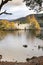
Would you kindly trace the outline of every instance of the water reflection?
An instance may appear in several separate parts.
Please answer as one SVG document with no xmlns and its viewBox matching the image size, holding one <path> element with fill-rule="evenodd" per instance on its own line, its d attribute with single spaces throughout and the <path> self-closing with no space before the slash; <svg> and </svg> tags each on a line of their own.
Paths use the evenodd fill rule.
<svg viewBox="0 0 43 65">
<path fill-rule="evenodd" d="M 42 29 L 40 35 L 36 36 L 39 38 L 43 40 L 43 31 Z"/>
<path fill-rule="evenodd" d="M 4 36 L 7 36 L 7 34 L 11 34 L 15 36 L 18 35 L 16 36 L 21 36 L 22 34 L 26 34 L 27 39 L 32 38 L 32 39 L 37 36 L 38 38 L 37 30 L 33 31 L 35 30 L 22 30 L 10 31 L 4 31 L 0 30 L 0 40 L 2 40 L 6 37 Z M 42 32 L 43 33 L 41 30 L 42 33 L 41 34 L 39 33 L 40 34 L 39 37 L 40 35 L 43 36 Z"/>
<path fill-rule="evenodd" d="M 33 32 L 33 31 L 29 31 L 29 30 L 16 30 L 16 31 L 0 31 L 0 53 L 3 57 L 2 60 L 5 60 L 5 61 L 16 61 L 17 60 L 17 61 L 26 61 L 26 59 L 28 57 L 30 58 L 30 57 L 33 57 L 33 56 L 43 56 L 43 50 L 42 49 L 39 49 L 39 47 L 38 46 L 40 45 L 41 46 L 43 47 L 43 40 L 39 39 L 36 37 L 36 33 Z M 24 46 L 26 46 L 24 47 Z M 25 48 L 25 47 L 27 47 Z M 13 59 L 15 59 L 13 60 Z"/>
<path fill-rule="evenodd" d="M 8 33 L 4 31 L 0 31 L 0 40 L 3 40 L 7 34 Z"/>
</svg>

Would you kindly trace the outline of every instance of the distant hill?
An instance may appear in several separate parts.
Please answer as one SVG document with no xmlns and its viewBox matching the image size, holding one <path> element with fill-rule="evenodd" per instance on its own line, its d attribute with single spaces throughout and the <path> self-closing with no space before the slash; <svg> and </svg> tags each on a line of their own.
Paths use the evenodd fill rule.
<svg viewBox="0 0 43 65">
<path fill-rule="evenodd" d="M 43 14 L 34 14 L 35 17 L 39 23 L 42 28 L 43 26 Z M 26 21 L 26 19 L 27 15 L 26 17 L 18 18 L 20 19 L 10 20 L 15 22 L 18 21 L 19 23 L 19 20 L 22 24 L 22 22 L 25 23 Z M 31 16 L 33 15 L 33 14 L 29 15 L 27 16 Z"/>
<path fill-rule="evenodd" d="M 20 18 L 12 20 L 9 21 L 25 21 L 26 19 L 27 16 L 29 16 L 33 15 L 33 14 L 29 15 L 28 15 L 25 17 Z M 43 19 L 43 14 L 34 14 L 35 17 L 38 19 Z"/>
<path fill-rule="evenodd" d="M 42 28 L 43 26 L 43 14 L 34 14 L 34 16 L 40 25 Z M 17 21 L 21 23 L 25 23 L 26 21 L 26 17 L 29 16 L 32 16 L 33 14 L 29 15 L 28 15 L 25 17 L 24 17 L 12 20 L 7 20 L 11 22 L 14 21 L 12 22 L 17 22 Z"/>
</svg>

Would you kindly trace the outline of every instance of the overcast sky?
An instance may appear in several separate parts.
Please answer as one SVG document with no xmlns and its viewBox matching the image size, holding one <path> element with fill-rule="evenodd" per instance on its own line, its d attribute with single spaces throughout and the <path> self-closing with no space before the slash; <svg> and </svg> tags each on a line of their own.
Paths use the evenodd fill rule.
<svg viewBox="0 0 43 65">
<path fill-rule="evenodd" d="M 13 0 L 8 2 L 8 4 L 10 4 L 10 5 L 21 5 L 23 3 L 23 0 Z M 2 0 L 0 0 L 0 4 Z M 3 0 L 4 1 L 4 0 Z"/>
<path fill-rule="evenodd" d="M 23 0 L 13 0 L 11 1 L 10 1 L 2 7 L 2 8 L 1 12 L 6 10 L 8 12 L 12 13 L 12 15 L 5 15 L 7 14 L 0 15 L 0 19 L 16 19 L 21 17 L 25 17 L 26 15 L 35 14 L 37 13 L 33 10 L 30 11 L 29 8 L 30 10 L 30 6 L 28 9 L 25 4 L 24 2 L 23 4 Z M 1 2 L 3 0 L 0 0 L 0 4 Z"/>
</svg>

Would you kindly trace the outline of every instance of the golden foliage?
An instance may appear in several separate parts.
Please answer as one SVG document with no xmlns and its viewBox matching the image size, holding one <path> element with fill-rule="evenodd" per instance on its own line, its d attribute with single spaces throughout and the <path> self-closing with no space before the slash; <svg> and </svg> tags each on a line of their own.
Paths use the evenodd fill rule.
<svg viewBox="0 0 43 65">
<path fill-rule="evenodd" d="M 10 22 L 6 20 L 0 20 L 0 28 L 7 29 L 7 30 L 11 29 L 15 29 L 15 23 L 14 22 Z"/>
<path fill-rule="evenodd" d="M 40 29 L 40 26 L 34 15 L 30 15 L 32 16 L 28 16 L 26 19 L 28 23 L 33 24 L 34 24 L 34 25 L 36 29 Z"/>
<path fill-rule="evenodd" d="M 30 15 L 32 16 L 27 16 L 26 19 L 27 23 L 31 24 L 30 28 L 31 26 L 31 29 L 36 29 L 37 34 L 41 33 L 40 32 L 40 26 L 34 15 Z"/>
</svg>

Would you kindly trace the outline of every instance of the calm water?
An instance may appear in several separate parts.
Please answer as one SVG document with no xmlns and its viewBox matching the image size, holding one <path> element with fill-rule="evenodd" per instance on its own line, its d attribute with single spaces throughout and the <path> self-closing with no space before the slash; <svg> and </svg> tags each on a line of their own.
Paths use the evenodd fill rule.
<svg viewBox="0 0 43 65">
<path fill-rule="evenodd" d="M 20 31 L 8 32 L 4 31 L 0 31 L 0 53 L 3 57 L 2 60 L 7 61 L 18 61 L 19 62 L 26 61 L 26 58 L 30 58 L 34 56 L 43 56 L 43 44 L 43 40 L 38 38 L 32 34 L 28 31 L 24 31 L 22 30 Z M 27 45 L 28 47 L 27 48 L 23 47 L 23 45 Z M 39 44 L 42 48 L 38 48 L 38 46 Z"/>
</svg>

